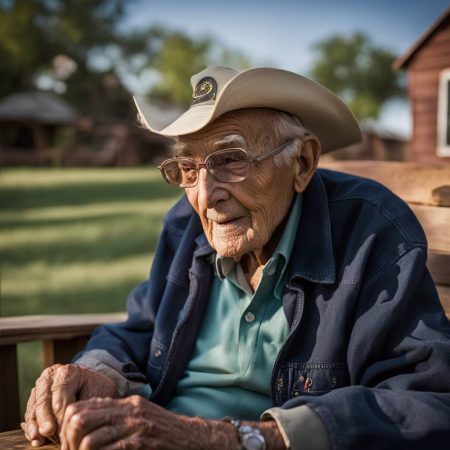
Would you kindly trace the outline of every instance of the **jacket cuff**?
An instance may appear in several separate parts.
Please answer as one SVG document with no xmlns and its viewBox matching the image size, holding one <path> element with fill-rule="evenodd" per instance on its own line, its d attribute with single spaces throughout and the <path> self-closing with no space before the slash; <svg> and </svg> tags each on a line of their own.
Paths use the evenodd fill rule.
<svg viewBox="0 0 450 450">
<path fill-rule="evenodd" d="M 266 410 L 261 416 L 261 420 L 274 420 L 277 424 L 284 441 L 286 448 L 292 450 L 331 450 L 331 444 L 325 424 L 316 412 L 306 405 L 302 405 L 289 409 L 284 409 L 276 407 Z"/>
<path fill-rule="evenodd" d="M 140 382 L 130 381 L 115 368 L 120 367 L 120 362 L 113 357 L 110 353 L 105 350 L 91 350 L 83 354 L 80 358 L 76 359 L 73 363 L 87 368 L 100 373 L 112 380 L 115 384 L 120 397 L 124 397 L 132 395 L 139 395 L 148 399 L 152 392 L 150 385 Z"/>
</svg>

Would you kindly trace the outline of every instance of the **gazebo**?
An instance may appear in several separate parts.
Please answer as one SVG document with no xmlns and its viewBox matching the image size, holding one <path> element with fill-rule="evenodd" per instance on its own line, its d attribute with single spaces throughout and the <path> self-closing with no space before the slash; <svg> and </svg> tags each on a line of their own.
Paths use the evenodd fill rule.
<svg viewBox="0 0 450 450">
<path fill-rule="evenodd" d="M 74 109 L 61 98 L 53 94 L 40 92 L 13 93 L 0 101 L 0 162 L 4 164 L 38 164 L 51 158 L 55 140 L 56 132 L 62 127 L 74 125 L 78 119 L 78 115 Z"/>
</svg>

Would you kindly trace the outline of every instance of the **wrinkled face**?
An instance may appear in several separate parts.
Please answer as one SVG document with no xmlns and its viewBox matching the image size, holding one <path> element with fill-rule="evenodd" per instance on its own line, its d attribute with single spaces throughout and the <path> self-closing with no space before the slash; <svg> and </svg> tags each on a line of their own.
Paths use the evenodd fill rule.
<svg viewBox="0 0 450 450">
<path fill-rule="evenodd" d="M 240 259 L 243 255 L 253 252 L 258 255 L 270 241 L 277 227 L 283 220 L 290 206 L 294 194 L 293 177 L 294 169 L 291 163 L 278 168 L 272 158 L 256 163 L 246 179 L 236 183 L 227 183 L 219 182 L 209 175 L 205 168 L 201 168 L 198 182 L 195 187 L 185 189 L 188 200 L 200 217 L 205 234 L 211 246 L 222 256 Z M 241 147 L 248 151 L 252 157 L 265 153 L 285 142 L 279 142 L 274 147 L 267 148 L 268 139 L 263 138 L 270 131 L 251 116 L 247 117 L 245 110 L 230 117 L 226 116 L 215 121 L 197 133 L 180 137 L 177 154 L 189 157 L 202 162 L 211 152 L 232 147 Z M 265 145 L 260 144 L 250 145 L 248 133 L 249 128 L 254 131 L 260 142 L 266 141 Z"/>
</svg>

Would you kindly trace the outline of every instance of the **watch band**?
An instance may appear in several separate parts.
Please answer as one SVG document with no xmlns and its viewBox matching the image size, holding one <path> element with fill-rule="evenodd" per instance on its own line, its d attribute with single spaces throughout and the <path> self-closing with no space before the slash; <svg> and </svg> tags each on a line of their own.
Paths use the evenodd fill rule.
<svg viewBox="0 0 450 450">
<path fill-rule="evenodd" d="M 259 429 L 249 426 L 243 426 L 241 425 L 238 429 L 239 434 L 241 439 L 242 449 L 245 450 L 266 450 L 266 443 L 264 437 L 261 433 Z"/>
</svg>

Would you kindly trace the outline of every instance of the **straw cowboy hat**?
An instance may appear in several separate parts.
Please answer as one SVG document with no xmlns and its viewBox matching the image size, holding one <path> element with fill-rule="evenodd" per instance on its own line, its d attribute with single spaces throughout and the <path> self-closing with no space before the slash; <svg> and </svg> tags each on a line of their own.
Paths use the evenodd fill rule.
<svg viewBox="0 0 450 450">
<path fill-rule="evenodd" d="M 142 122 L 153 132 L 163 136 L 172 137 L 193 133 L 200 130 L 215 119 L 227 112 L 241 109 L 262 107 L 284 111 L 297 116 L 305 127 L 320 139 L 323 153 L 358 142 L 362 138 L 358 123 L 349 109 L 336 95 L 321 85 L 300 75 L 288 71 L 272 68 L 255 68 L 239 72 L 231 68 L 218 66 L 210 66 L 190 78 L 193 91 L 191 107 L 170 124 L 161 124 L 152 107 L 141 97 L 134 98 Z"/>
</svg>

